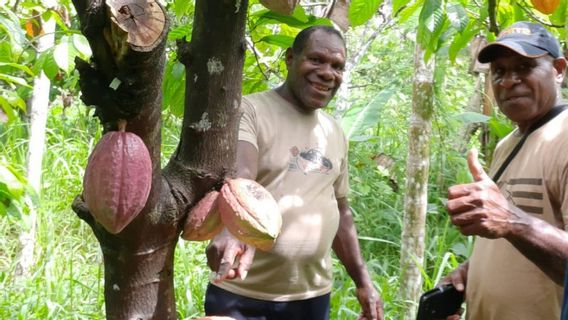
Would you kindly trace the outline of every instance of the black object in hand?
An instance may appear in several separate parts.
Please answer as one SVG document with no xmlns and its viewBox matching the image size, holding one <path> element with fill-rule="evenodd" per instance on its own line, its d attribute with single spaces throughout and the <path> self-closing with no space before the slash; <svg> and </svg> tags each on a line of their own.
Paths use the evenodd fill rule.
<svg viewBox="0 0 568 320">
<path fill-rule="evenodd" d="M 420 299 L 417 320 L 434 320 L 445 319 L 451 315 L 456 314 L 464 300 L 464 291 L 459 291 L 451 284 L 445 284 L 424 293 Z"/>
</svg>

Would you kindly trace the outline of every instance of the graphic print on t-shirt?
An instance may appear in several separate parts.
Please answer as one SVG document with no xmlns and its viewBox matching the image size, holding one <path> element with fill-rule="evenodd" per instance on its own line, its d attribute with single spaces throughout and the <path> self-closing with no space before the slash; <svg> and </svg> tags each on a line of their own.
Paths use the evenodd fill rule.
<svg viewBox="0 0 568 320">
<path fill-rule="evenodd" d="M 543 214 L 543 191 L 542 193 L 543 180 L 539 178 L 517 178 L 513 179 L 509 179 L 505 181 L 499 181 L 498 186 L 509 201 L 522 210 L 528 213 L 535 214 Z"/>
<path fill-rule="evenodd" d="M 333 168 L 332 162 L 319 151 L 319 150 L 311 148 L 301 152 L 297 146 L 293 146 L 290 150 L 291 156 L 289 163 L 289 171 L 299 171 L 306 175 L 311 172 L 317 173 L 326 174 Z"/>
</svg>

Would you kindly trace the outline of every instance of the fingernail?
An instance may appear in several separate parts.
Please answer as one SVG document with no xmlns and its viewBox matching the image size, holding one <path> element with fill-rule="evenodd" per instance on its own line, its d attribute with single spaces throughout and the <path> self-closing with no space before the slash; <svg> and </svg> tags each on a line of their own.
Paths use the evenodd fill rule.
<svg viewBox="0 0 568 320">
<path fill-rule="evenodd" d="M 244 272 L 240 273 L 240 279 L 243 280 L 245 279 L 248 273 L 248 271 L 242 271 Z"/>
</svg>

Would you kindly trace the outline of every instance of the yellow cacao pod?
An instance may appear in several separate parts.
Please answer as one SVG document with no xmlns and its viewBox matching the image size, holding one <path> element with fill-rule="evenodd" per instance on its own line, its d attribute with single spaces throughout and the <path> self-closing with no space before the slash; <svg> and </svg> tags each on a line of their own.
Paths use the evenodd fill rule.
<svg viewBox="0 0 568 320">
<path fill-rule="evenodd" d="M 184 228 L 181 237 L 186 240 L 197 241 L 202 241 L 211 239 L 220 232 L 221 232 L 224 226 L 222 223 L 217 206 L 217 201 L 219 193 L 218 191 L 211 191 L 204 196 L 190 211 L 184 225 Z"/>
<path fill-rule="evenodd" d="M 148 198 L 151 187 L 152 177 L 152 164 L 148 150 L 140 137 L 133 133 L 121 131 L 113 131 L 105 134 L 97 144 L 89 158 L 83 181 L 84 190 L 83 195 L 88 208 L 93 217 L 110 233 L 115 234 L 123 230 L 139 213 L 144 207 Z"/>
<path fill-rule="evenodd" d="M 270 193 L 261 185 L 254 180 L 238 178 L 240 179 L 228 179 L 221 189 L 221 194 L 218 200 L 218 206 L 222 222 L 227 228 L 236 238 L 257 248 L 264 251 L 268 251 L 272 248 L 275 241 L 280 232 L 282 223 L 282 218 L 278 205 Z"/>
<path fill-rule="evenodd" d="M 560 0 L 530 0 L 533 5 L 535 9 L 536 9 L 542 13 L 546 14 L 550 14 L 554 12 L 559 5 L 560 4 Z"/>
</svg>

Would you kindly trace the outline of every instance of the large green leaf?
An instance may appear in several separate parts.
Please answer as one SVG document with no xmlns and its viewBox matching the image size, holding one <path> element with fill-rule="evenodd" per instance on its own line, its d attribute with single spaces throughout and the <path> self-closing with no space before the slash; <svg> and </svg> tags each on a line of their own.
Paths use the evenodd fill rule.
<svg viewBox="0 0 568 320">
<path fill-rule="evenodd" d="M 480 113 L 474 112 L 464 112 L 462 113 L 457 115 L 456 118 L 461 121 L 465 124 L 478 123 L 486 123 L 492 118 L 488 116 Z"/>
<path fill-rule="evenodd" d="M 450 22 L 452 27 L 459 33 L 463 32 L 464 29 L 468 26 L 469 22 L 469 18 L 465 9 L 462 5 L 458 4 L 448 4 L 446 11 L 447 18 Z"/>
<path fill-rule="evenodd" d="M 479 32 L 479 26 L 476 22 L 471 22 L 462 32 L 455 34 L 452 42 L 449 48 L 448 54 L 451 61 L 455 61 L 460 51 L 468 46 L 471 41 Z"/>
<path fill-rule="evenodd" d="M 23 30 L 20 26 L 19 20 L 15 13 L 11 11 L 6 9 L 2 5 L 0 13 L 0 29 L 4 30 L 7 36 L 9 37 L 11 46 L 14 53 L 21 53 L 28 44 L 25 34 Z"/>
<path fill-rule="evenodd" d="M 306 15 L 305 11 L 301 6 L 297 6 L 292 15 L 283 15 L 272 11 L 266 10 L 261 10 L 253 14 L 254 17 L 259 17 L 256 21 L 256 25 L 272 24 L 276 24 L 281 23 L 297 28 L 302 29 L 310 26 L 317 25 L 332 25 L 331 20 L 324 18 L 319 18 L 310 15 Z"/>
<path fill-rule="evenodd" d="M 416 12 L 417 11 L 422 7 L 424 0 L 419 0 L 415 2 L 414 2 L 402 9 L 398 13 L 398 17 L 399 21 L 401 24 L 406 22 L 412 17 L 413 17 Z"/>
<path fill-rule="evenodd" d="M 182 63 L 175 61 L 166 65 L 163 88 L 164 91 L 163 96 L 163 109 L 167 109 L 175 116 L 181 118 L 184 112 L 185 92 L 185 67 Z"/>
<path fill-rule="evenodd" d="M 350 140 L 357 135 L 361 134 L 366 130 L 377 125 L 382 107 L 387 103 L 395 91 L 395 88 L 386 88 L 378 93 L 371 102 L 364 106 L 350 109 L 345 113 L 341 120 L 341 124 L 347 136 Z"/>
<path fill-rule="evenodd" d="M 411 2 L 410 0 L 392 0 L 392 13 L 396 15 L 397 13 Z"/>
<path fill-rule="evenodd" d="M 4 184 L 6 188 L 6 193 L 4 196 L 17 200 L 24 194 L 25 186 L 25 178 L 15 170 L 6 164 L 0 163 L 0 183 Z"/>
<path fill-rule="evenodd" d="M 295 38 L 290 36 L 284 35 L 269 35 L 264 37 L 259 41 L 265 42 L 269 44 L 276 45 L 284 49 L 286 49 L 292 46 L 294 39 Z"/>
<path fill-rule="evenodd" d="M 92 53 L 90 46 L 86 37 L 80 34 L 73 34 L 71 37 L 71 41 L 73 45 L 73 46 L 76 50 L 76 54 L 82 59 L 86 61 L 91 57 Z"/>
<path fill-rule="evenodd" d="M 71 72 L 74 68 L 74 58 L 78 53 L 74 46 L 70 45 L 69 46 L 68 37 L 64 36 L 61 40 L 61 42 L 54 47 L 53 53 L 53 57 L 58 67 L 67 73 Z"/>
<path fill-rule="evenodd" d="M 352 0 L 349 6 L 348 16 L 350 24 L 354 27 L 362 25 L 368 21 L 377 11 L 379 7 L 383 0 Z"/>
<path fill-rule="evenodd" d="M 496 136 L 500 139 L 505 137 L 508 134 L 515 128 L 514 126 L 509 120 L 496 118 L 497 117 L 492 117 L 488 122 L 488 126 L 490 130 L 491 133 Z"/>
<path fill-rule="evenodd" d="M 24 78 L 19 77 L 6 74 L 0 73 L 0 80 L 2 80 L 9 83 L 22 86 L 31 87 Z"/>
</svg>

